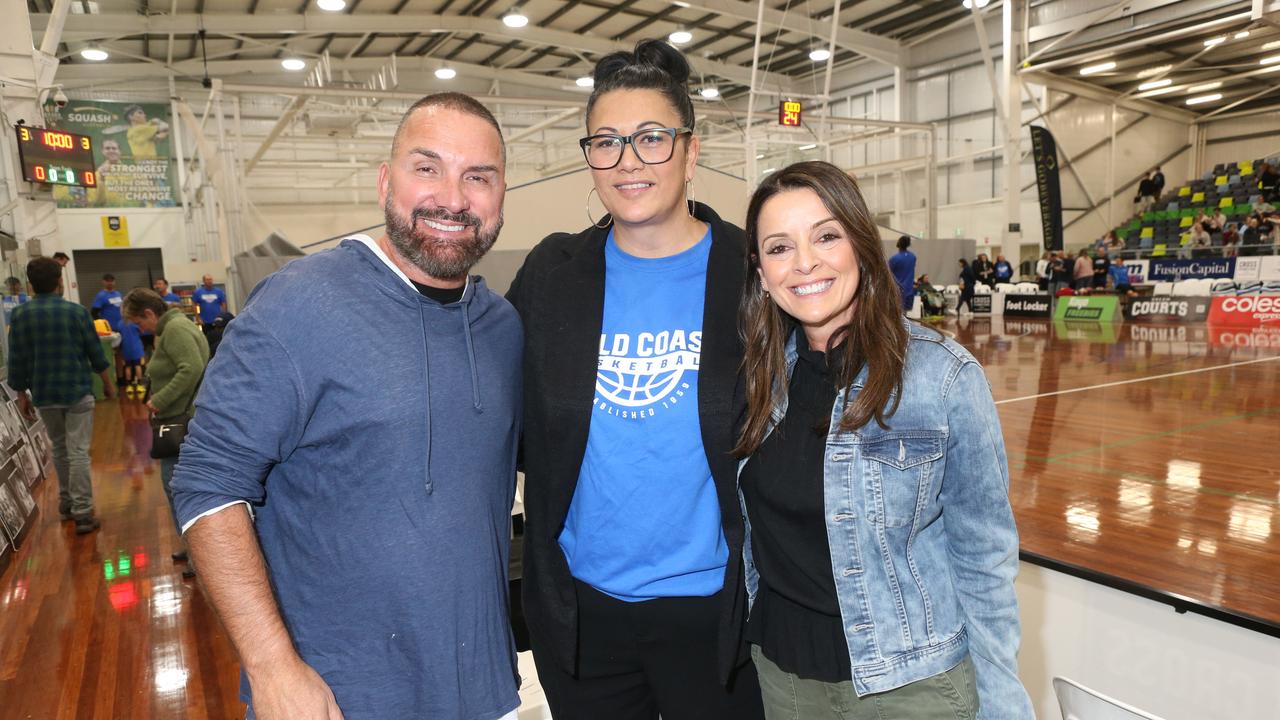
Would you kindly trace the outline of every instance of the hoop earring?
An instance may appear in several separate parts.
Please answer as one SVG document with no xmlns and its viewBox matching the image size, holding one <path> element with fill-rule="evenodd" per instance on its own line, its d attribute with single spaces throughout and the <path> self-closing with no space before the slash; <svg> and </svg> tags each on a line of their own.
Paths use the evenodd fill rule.
<svg viewBox="0 0 1280 720">
<path fill-rule="evenodd" d="M 686 203 L 688 207 L 689 216 L 696 219 L 694 213 L 696 202 L 693 184 L 692 181 L 686 181 Z"/>
<path fill-rule="evenodd" d="M 597 192 L 594 186 L 588 191 L 585 207 L 586 215 L 593 226 L 599 229 L 603 229 L 609 226 L 612 222 L 611 215 L 607 212 L 602 217 L 600 222 L 597 222 L 592 216 L 590 212 L 590 197 Z"/>
</svg>

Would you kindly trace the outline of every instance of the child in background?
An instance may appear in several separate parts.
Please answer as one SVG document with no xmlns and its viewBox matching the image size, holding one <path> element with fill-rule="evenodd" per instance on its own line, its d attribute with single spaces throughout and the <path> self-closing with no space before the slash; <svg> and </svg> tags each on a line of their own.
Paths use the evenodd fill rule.
<svg viewBox="0 0 1280 720">
<path fill-rule="evenodd" d="M 124 363 L 125 393 L 127 397 L 141 397 L 146 393 L 142 384 L 144 351 L 139 328 L 136 324 L 126 320 L 122 322 L 120 351 Z"/>
</svg>

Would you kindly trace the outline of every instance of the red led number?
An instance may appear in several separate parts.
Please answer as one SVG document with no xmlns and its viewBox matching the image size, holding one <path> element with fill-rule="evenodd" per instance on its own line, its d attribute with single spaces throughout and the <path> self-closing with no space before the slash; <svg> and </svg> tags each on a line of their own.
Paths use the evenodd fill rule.
<svg viewBox="0 0 1280 720">
<path fill-rule="evenodd" d="M 46 179 L 46 172 L 44 166 L 34 166 L 34 173 L 37 181 L 44 182 Z"/>
<path fill-rule="evenodd" d="M 72 137 L 69 135 L 62 133 L 45 132 L 43 135 L 43 141 L 47 146 L 60 149 L 71 149 L 75 146 Z"/>
<path fill-rule="evenodd" d="M 89 187 L 96 187 L 96 179 L 94 171 L 84 171 L 83 178 L 84 176 L 84 184 Z"/>
</svg>

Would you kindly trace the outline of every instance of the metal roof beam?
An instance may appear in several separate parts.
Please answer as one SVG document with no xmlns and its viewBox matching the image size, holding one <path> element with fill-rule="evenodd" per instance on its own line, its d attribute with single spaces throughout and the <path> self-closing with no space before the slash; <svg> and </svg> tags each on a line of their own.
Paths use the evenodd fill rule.
<svg viewBox="0 0 1280 720">
<path fill-rule="evenodd" d="M 631 51 L 635 44 L 602 37 L 533 26 L 517 29 L 508 28 L 498 19 L 412 13 L 393 14 L 387 13 L 275 15 L 227 14 L 198 15 L 194 14 L 139 16 L 133 13 L 105 13 L 90 15 L 72 15 L 67 18 L 63 34 L 64 41 L 81 42 L 117 36 L 196 34 L 202 28 L 212 35 L 287 34 L 295 37 L 333 33 L 357 36 L 367 33 L 401 33 L 412 27 L 420 36 L 436 32 L 471 32 L 550 47 L 572 48 L 601 55 L 620 50 Z M 705 75 L 716 75 L 743 85 L 750 84 L 751 68 L 697 57 L 688 57 L 695 69 Z M 790 79 L 775 73 L 763 73 L 763 83 L 786 90 L 791 87 Z M 32 33 L 43 33 L 50 23 L 50 14 L 31 14 Z M 881 43 L 897 43 L 879 38 Z M 747 5 L 740 1 L 726 4 Z"/>
</svg>

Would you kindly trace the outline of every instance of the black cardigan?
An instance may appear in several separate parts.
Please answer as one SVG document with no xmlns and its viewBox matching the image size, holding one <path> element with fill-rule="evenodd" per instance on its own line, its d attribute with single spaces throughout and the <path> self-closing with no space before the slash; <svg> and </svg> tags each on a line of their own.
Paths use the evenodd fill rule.
<svg viewBox="0 0 1280 720">
<path fill-rule="evenodd" d="M 577 674 L 578 610 L 573 579 L 558 541 L 575 490 L 586 446 L 596 381 L 605 287 L 605 243 L 609 229 L 592 228 L 577 234 L 559 233 L 548 236 L 530 252 L 506 295 L 524 322 L 524 425 L 523 450 L 525 526 L 523 564 L 523 607 L 536 651 L 548 653 L 564 671 Z M 734 668 L 747 661 L 743 631 L 746 599 L 742 572 L 743 523 L 736 488 L 736 460 L 731 455 L 734 422 L 743 402 L 737 376 L 743 352 L 737 332 L 737 312 L 745 274 L 745 236 L 741 229 L 720 219 L 709 207 L 695 203 L 695 217 L 710 224 L 712 237 L 707 273 L 699 379 L 698 402 L 702 440 L 716 488 L 728 552 L 719 635 L 719 671 L 722 682 L 728 682 Z"/>
</svg>

